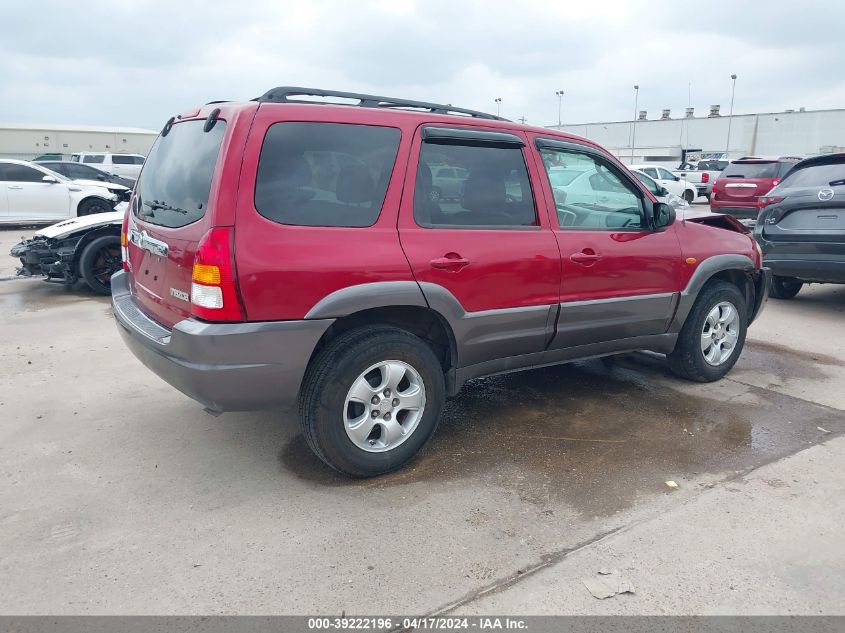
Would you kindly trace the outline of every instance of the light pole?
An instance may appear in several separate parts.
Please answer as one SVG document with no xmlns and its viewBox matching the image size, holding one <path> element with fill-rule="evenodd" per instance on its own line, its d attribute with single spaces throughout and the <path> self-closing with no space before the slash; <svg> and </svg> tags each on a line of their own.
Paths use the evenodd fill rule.
<svg viewBox="0 0 845 633">
<path fill-rule="evenodd" d="M 634 156 L 635 138 L 637 117 L 638 101 L 638 97 L 639 85 L 635 83 L 634 87 L 635 93 L 635 100 L 634 117 L 632 125 L 631 157 L 631 165 L 634 161 Z"/>
<path fill-rule="evenodd" d="M 564 94 L 564 90 L 558 90 L 554 93 L 558 96 L 558 127 L 560 128 L 562 125 L 561 113 L 562 105 L 562 98 Z"/>
<path fill-rule="evenodd" d="M 732 91 L 730 108 L 728 129 L 727 136 L 725 158 L 726 160 L 728 158 L 731 130 L 734 103 L 735 87 L 737 76 L 736 74 L 731 74 L 732 84 Z"/>
<path fill-rule="evenodd" d="M 498 105 L 496 105 L 497 109 L 497 116 L 500 116 L 500 108 L 502 100 L 500 97 L 494 98 L 494 102 Z"/>
</svg>

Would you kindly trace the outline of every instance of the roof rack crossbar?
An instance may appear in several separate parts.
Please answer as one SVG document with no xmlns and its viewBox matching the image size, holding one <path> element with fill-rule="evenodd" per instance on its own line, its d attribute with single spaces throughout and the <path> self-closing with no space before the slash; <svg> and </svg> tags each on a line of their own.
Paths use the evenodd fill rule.
<svg viewBox="0 0 845 633">
<path fill-rule="evenodd" d="M 448 105 L 357 93 L 286 86 L 280 86 L 272 89 L 252 100 L 258 102 L 326 104 L 321 101 L 309 101 L 301 99 L 293 99 L 289 97 L 332 97 L 346 99 L 358 100 L 357 107 L 418 109 L 438 114 L 460 114 L 478 118 L 507 121 L 507 119 L 487 113 Z"/>
</svg>

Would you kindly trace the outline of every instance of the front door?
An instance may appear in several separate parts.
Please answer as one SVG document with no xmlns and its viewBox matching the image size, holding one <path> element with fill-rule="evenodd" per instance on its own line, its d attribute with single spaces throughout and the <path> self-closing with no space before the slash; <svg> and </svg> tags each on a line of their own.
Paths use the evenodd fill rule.
<svg viewBox="0 0 845 633">
<path fill-rule="evenodd" d="M 562 166 L 582 174 L 570 180 L 575 190 L 569 193 L 567 185 L 551 186 L 547 177 L 543 183 L 555 204 L 552 222 L 562 255 L 561 308 L 553 348 L 562 348 L 648 335 L 665 333 L 672 316 L 679 291 L 681 252 L 674 225 L 659 231 L 651 230 L 647 215 L 652 203 L 630 175 L 596 149 L 581 144 L 542 139 L 538 142 L 541 162 L 549 172 Z"/>
<path fill-rule="evenodd" d="M 414 195 L 403 195 L 399 224 L 401 244 L 429 304 L 448 319 L 456 335 L 459 366 L 465 367 L 491 360 L 542 352 L 550 338 L 559 299 L 560 257 L 541 195 L 534 192 L 525 157 L 524 137 L 481 128 L 441 128 L 427 125 L 416 133 L 405 189 Z M 462 181 L 454 187 L 454 198 L 448 198 L 434 188 L 434 176 L 449 168 Z M 531 168 L 536 180 L 536 166 Z"/>
<path fill-rule="evenodd" d="M 62 220 L 70 216 L 68 186 L 63 182 L 43 182 L 44 173 L 27 165 L 6 162 L 3 166 L 3 176 L 8 208 L 8 220 L 13 221 L 28 221 L 41 222 Z"/>
</svg>

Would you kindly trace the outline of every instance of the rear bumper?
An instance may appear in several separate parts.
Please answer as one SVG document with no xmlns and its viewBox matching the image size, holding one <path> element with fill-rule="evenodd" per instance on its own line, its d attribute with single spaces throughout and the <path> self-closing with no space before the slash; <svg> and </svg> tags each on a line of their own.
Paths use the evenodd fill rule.
<svg viewBox="0 0 845 633">
<path fill-rule="evenodd" d="M 147 317 L 138 307 L 129 289 L 128 275 L 122 271 L 112 276 L 112 307 L 119 330 L 126 344 L 138 359 L 166 382 L 212 411 L 231 411 L 259 409 L 291 402 L 296 399 L 310 357 L 321 336 L 332 323 L 332 319 L 227 324 L 207 323 L 190 318 L 177 323 L 171 331 Z"/>
<path fill-rule="evenodd" d="M 759 213 L 759 209 L 756 205 L 747 207 L 729 206 L 727 205 L 723 206 L 711 199 L 710 205 L 713 212 L 730 215 L 739 219 L 749 219 L 756 220 Z"/>
<path fill-rule="evenodd" d="M 839 261 L 802 259 L 765 259 L 764 262 L 766 266 L 771 268 L 774 275 L 785 277 L 792 277 L 808 282 L 833 283 L 845 283 L 845 259 Z"/>
</svg>

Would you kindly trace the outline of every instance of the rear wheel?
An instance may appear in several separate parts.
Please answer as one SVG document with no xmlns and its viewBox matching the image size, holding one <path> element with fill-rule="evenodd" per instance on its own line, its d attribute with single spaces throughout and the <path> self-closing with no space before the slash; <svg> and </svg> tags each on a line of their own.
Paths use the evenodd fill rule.
<svg viewBox="0 0 845 633">
<path fill-rule="evenodd" d="M 401 329 L 385 326 L 373 326 L 346 332 L 328 343 L 312 361 L 305 376 L 299 398 L 300 422 L 305 439 L 316 455 L 329 466 L 345 474 L 357 477 L 371 477 L 395 470 L 413 458 L 432 435 L 438 423 L 445 396 L 444 373 L 434 353 L 421 339 Z"/>
<path fill-rule="evenodd" d="M 97 213 L 101 213 L 110 212 L 114 210 L 111 204 L 106 200 L 99 198 L 89 198 L 82 201 L 79 205 L 77 211 L 77 216 L 80 217 Z"/>
<path fill-rule="evenodd" d="M 110 281 L 113 274 L 122 268 L 122 262 L 120 248 L 120 240 L 118 236 L 106 235 L 93 240 L 85 247 L 80 257 L 79 264 L 80 275 L 91 289 L 98 294 L 106 295 L 110 294 Z"/>
<path fill-rule="evenodd" d="M 699 382 L 711 382 L 719 379 L 728 373 L 738 359 L 744 345 L 747 326 L 747 311 L 744 297 L 737 287 L 727 282 L 715 281 L 705 286 L 696 300 L 683 326 L 674 351 L 668 355 L 669 364 L 674 373 L 687 379 Z"/>
<path fill-rule="evenodd" d="M 786 277 L 773 276 L 771 281 L 770 290 L 770 295 L 775 298 L 785 300 L 794 298 L 802 288 L 803 282 L 797 279 Z"/>
<path fill-rule="evenodd" d="M 690 204 L 694 201 L 696 196 L 695 195 L 691 190 L 685 190 L 683 193 L 683 197 L 686 202 Z"/>
</svg>

